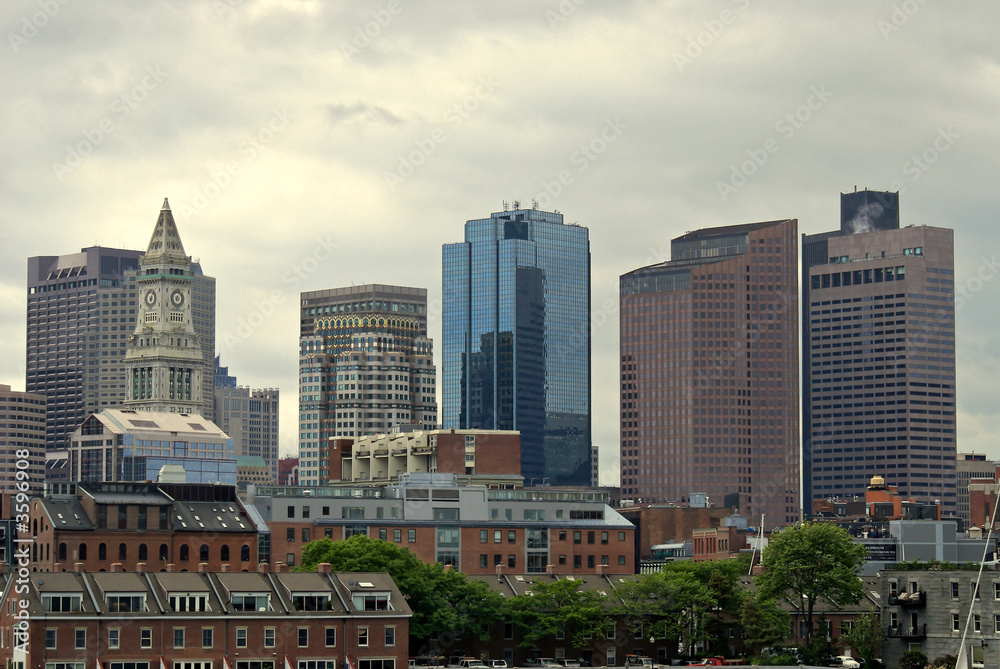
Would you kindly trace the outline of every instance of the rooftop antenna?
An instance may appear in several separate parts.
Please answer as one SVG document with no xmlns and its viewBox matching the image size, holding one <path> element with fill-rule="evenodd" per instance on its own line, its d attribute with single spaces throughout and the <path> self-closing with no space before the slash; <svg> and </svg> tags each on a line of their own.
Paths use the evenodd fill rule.
<svg viewBox="0 0 1000 669">
<path fill-rule="evenodd" d="M 533 210 L 537 210 L 539 205 L 537 199 L 533 198 L 532 201 L 532 208 Z"/>
<path fill-rule="evenodd" d="M 514 200 L 513 202 L 513 206 L 515 210 L 519 210 L 520 208 L 520 201 L 518 200 Z"/>
<path fill-rule="evenodd" d="M 502 204 L 503 204 L 503 211 L 505 212 L 509 211 L 509 206 L 508 201 L 504 200 Z"/>
</svg>

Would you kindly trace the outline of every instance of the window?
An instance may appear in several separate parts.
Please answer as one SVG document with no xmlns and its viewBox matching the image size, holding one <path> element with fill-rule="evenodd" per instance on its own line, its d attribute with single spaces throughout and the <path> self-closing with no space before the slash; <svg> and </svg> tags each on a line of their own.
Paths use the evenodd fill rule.
<svg viewBox="0 0 1000 669">
<path fill-rule="evenodd" d="M 1000 633 L 1000 614 L 994 614 L 994 632 L 996 633 Z"/>
<path fill-rule="evenodd" d="M 120 645 L 120 628 L 109 628 L 108 631 L 108 645 L 107 643 L 109 649 L 118 649 Z"/>
<path fill-rule="evenodd" d="M 974 582 L 971 585 L 973 599 L 977 601 L 980 600 L 979 584 Z"/>
<path fill-rule="evenodd" d="M 82 595 L 42 595 L 43 608 L 47 612 L 80 612 L 82 604 Z"/>
<path fill-rule="evenodd" d="M 86 629 L 74 629 L 74 637 L 75 641 L 74 645 L 76 650 L 85 649 L 86 647 Z"/>
<path fill-rule="evenodd" d="M 98 556 L 99 560 L 103 561 L 107 561 L 107 547 L 105 543 L 100 543 L 98 550 Z"/>
<path fill-rule="evenodd" d="M 393 540 L 396 544 L 401 542 L 401 530 L 399 529 L 394 529 L 393 532 Z"/>
<path fill-rule="evenodd" d="M 213 648 L 213 628 L 202 628 L 202 648 Z"/>
<path fill-rule="evenodd" d="M 286 538 L 287 542 L 291 543 L 295 542 L 295 528 L 286 528 Z"/>
<path fill-rule="evenodd" d="M 369 628 L 366 626 L 358 626 L 358 640 L 357 645 L 360 647 L 367 647 L 369 644 Z"/>
<path fill-rule="evenodd" d="M 641 623 L 637 623 L 633 630 L 633 639 L 643 639 L 643 628 Z"/>
<path fill-rule="evenodd" d="M 378 536 L 379 540 L 386 541 L 387 539 L 387 529 L 381 527 L 378 531 Z"/>
<path fill-rule="evenodd" d="M 309 642 L 309 629 L 306 627 L 299 627 L 297 631 L 297 635 L 298 647 L 307 647 Z"/>
<path fill-rule="evenodd" d="M 588 544 L 594 544 L 596 535 L 595 531 L 588 531 L 588 535 L 587 540 Z"/>
<path fill-rule="evenodd" d="M 516 555 L 512 554 L 508 554 L 507 564 L 508 568 L 512 569 L 516 569 Z"/>
<path fill-rule="evenodd" d="M 127 547 L 125 543 L 121 543 L 119 547 L 119 560 L 123 561 L 127 559 Z"/>
<path fill-rule="evenodd" d="M 56 649 L 57 633 L 57 629 L 47 628 L 45 631 L 45 649 Z"/>
<path fill-rule="evenodd" d="M 189 550 L 190 552 L 189 545 L 185 544 L 180 546 L 180 551 L 179 553 L 180 557 L 180 561 L 185 562 L 189 561 Z"/>
<path fill-rule="evenodd" d="M 199 558 L 201 562 L 208 562 L 209 558 L 209 548 L 207 544 L 201 544 L 199 551 Z"/>
<path fill-rule="evenodd" d="M 308 506 L 303 506 L 302 511 L 302 519 L 306 519 L 310 518 L 310 507 Z"/>
<path fill-rule="evenodd" d="M 145 612 L 144 595 L 122 594 L 108 594 L 106 597 L 106 602 L 109 612 Z"/>
<path fill-rule="evenodd" d="M 980 614 L 973 614 L 973 631 L 977 633 L 981 633 L 981 618 Z"/>
<path fill-rule="evenodd" d="M 288 506 L 287 509 L 287 515 L 286 517 L 290 519 L 295 518 L 295 507 L 293 506 Z"/>
<path fill-rule="evenodd" d="M 140 647 L 144 649 L 152 648 L 152 628 L 142 628 L 140 631 Z"/>
<path fill-rule="evenodd" d="M 385 646 L 388 647 L 395 646 L 395 627 L 390 625 L 385 626 Z"/>
<path fill-rule="evenodd" d="M 574 555 L 573 558 L 573 564 L 574 568 L 582 568 L 582 556 L 580 555 Z"/>
<path fill-rule="evenodd" d="M 220 560 L 227 563 L 230 559 L 230 547 L 227 545 L 222 545 L 220 549 Z"/>
<path fill-rule="evenodd" d="M 622 542 L 626 540 L 626 532 L 624 531 L 619 531 L 618 534 L 618 541 Z"/>
<path fill-rule="evenodd" d="M 336 627 L 325 627 L 325 647 L 336 647 Z"/>
<path fill-rule="evenodd" d="M 109 669 L 149 669 L 149 661 L 128 661 L 126 662 L 110 662 L 105 665 Z"/>
<path fill-rule="evenodd" d="M 173 648 L 184 648 L 185 644 L 185 629 L 181 628 L 175 628 L 173 631 Z"/>
<path fill-rule="evenodd" d="M 359 659 L 358 664 L 358 669 L 395 669 L 395 659 Z"/>
<path fill-rule="evenodd" d="M 616 666 L 616 649 L 612 647 L 607 649 L 606 654 L 606 662 L 607 666 Z"/>
<path fill-rule="evenodd" d="M 139 544 L 138 555 L 138 561 L 144 561 L 148 560 L 148 549 L 146 543 Z"/>
<path fill-rule="evenodd" d="M 959 613 L 952 612 L 951 616 L 952 620 L 952 625 L 951 629 L 956 632 L 960 631 L 960 617 Z"/>
<path fill-rule="evenodd" d="M 488 530 L 480 530 L 480 543 L 488 543 Z"/>
<path fill-rule="evenodd" d="M 247 628 L 243 627 L 239 628 L 236 628 L 236 648 L 247 648 L 247 632 L 248 634 Z"/>
<path fill-rule="evenodd" d="M 269 601 L 269 596 L 265 593 L 257 593 L 255 594 L 231 594 L 231 600 L 234 610 L 239 611 L 253 611 L 253 612 L 270 610 Z"/>
<path fill-rule="evenodd" d="M 514 636 L 514 629 L 512 623 L 504 623 L 503 636 L 504 640 L 513 640 Z"/>
<path fill-rule="evenodd" d="M 292 567 L 295 565 L 295 557 L 296 559 L 295 553 L 286 553 L 286 562 L 287 566 Z"/>
<path fill-rule="evenodd" d="M 516 542 L 516 531 L 514 530 L 509 530 L 507 539 L 509 544 L 517 543 Z"/>
<path fill-rule="evenodd" d="M 951 599 L 959 599 L 959 583 L 953 580 L 950 585 L 951 585 Z"/>
<path fill-rule="evenodd" d="M 264 648 L 275 648 L 276 628 L 264 628 Z"/>
<path fill-rule="evenodd" d="M 502 543 L 502 531 L 500 530 L 494 530 L 494 535 L 493 542 L 496 544 Z"/>
<path fill-rule="evenodd" d="M 608 544 L 609 542 L 609 532 L 607 531 L 602 531 L 601 534 L 601 544 Z"/>
<path fill-rule="evenodd" d="M 201 594 L 169 594 L 168 599 L 169 605 L 173 611 L 178 612 L 195 611 L 199 612 L 210 611 L 207 595 Z"/>
<path fill-rule="evenodd" d="M 574 544 L 580 544 L 582 541 L 582 532 L 578 530 L 573 532 L 573 540 Z"/>
<path fill-rule="evenodd" d="M 311 537 L 310 528 L 302 528 L 301 534 L 302 538 L 302 543 L 308 543 Z"/>
<path fill-rule="evenodd" d="M 626 557 L 624 554 L 620 554 L 619 556 L 618 554 L 618 565 L 624 566 L 626 563 Z"/>
<path fill-rule="evenodd" d="M 244 544 L 241 548 L 241 561 L 246 562 L 250 560 L 250 545 Z"/>
<path fill-rule="evenodd" d="M 416 530 L 414 529 L 409 529 L 408 532 L 408 543 L 415 543 L 416 541 Z"/>
<path fill-rule="evenodd" d="M 352 596 L 352 603 L 357 610 L 372 611 L 381 611 L 392 610 L 389 600 L 389 593 L 363 593 L 355 592 Z"/>
<path fill-rule="evenodd" d="M 433 520 L 440 522 L 456 522 L 460 520 L 459 508 L 433 508 Z"/>
</svg>

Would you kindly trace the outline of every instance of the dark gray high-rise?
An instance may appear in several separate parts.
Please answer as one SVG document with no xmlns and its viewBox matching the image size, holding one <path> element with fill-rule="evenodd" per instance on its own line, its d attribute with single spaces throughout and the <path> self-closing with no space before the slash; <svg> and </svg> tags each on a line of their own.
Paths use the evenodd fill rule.
<svg viewBox="0 0 1000 669">
<path fill-rule="evenodd" d="M 803 373 L 804 500 L 808 511 L 814 498 L 862 496 L 872 476 L 879 475 L 905 495 L 927 502 L 941 500 L 945 513 L 957 511 L 956 460 L 954 274 L 953 230 L 927 226 L 899 228 L 899 194 L 867 191 L 842 194 L 841 230 L 803 236 L 803 348 L 806 362 Z"/>
<path fill-rule="evenodd" d="M 591 476 L 591 414 L 590 261 L 589 230 L 576 224 L 564 224 L 563 215 L 515 206 L 514 210 L 492 213 L 490 218 L 467 221 L 464 241 L 443 246 L 443 428 L 519 430 L 521 434 L 521 472 L 526 484 L 589 485 Z"/>
</svg>

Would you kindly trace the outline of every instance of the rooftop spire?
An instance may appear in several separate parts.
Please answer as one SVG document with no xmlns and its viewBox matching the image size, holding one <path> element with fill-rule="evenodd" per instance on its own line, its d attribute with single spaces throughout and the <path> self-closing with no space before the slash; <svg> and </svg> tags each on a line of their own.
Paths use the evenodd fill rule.
<svg viewBox="0 0 1000 669">
<path fill-rule="evenodd" d="M 165 198 L 145 255 L 141 261 L 142 266 L 157 263 L 173 263 L 187 265 L 191 263 L 191 258 L 186 255 L 169 206 L 167 199 Z"/>
</svg>

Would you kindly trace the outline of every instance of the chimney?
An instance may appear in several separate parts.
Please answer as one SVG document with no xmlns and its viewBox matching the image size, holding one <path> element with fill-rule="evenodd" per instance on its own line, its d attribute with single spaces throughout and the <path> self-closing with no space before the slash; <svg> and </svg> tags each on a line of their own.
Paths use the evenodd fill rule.
<svg viewBox="0 0 1000 669">
<path fill-rule="evenodd" d="M 554 567 L 556 567 L 552 564 L 547 564 L 545 570 L 546 568 L 545 574 L 550 575 L 554 574 Z"/>
<path fill-rule="evenodd" d="M 231 565 L 228 563 L 223 563 L 221 566 L 221 572 L 230 572 L 231 570 Z"/>
<path fill-rule="evenodd" d="M 84 563 L 82 562 L 75 562 L 74 565 L 74 571 L 77 572 L 83 572 L 84 570 Z"/>
<path fill-rule="evenodd" d="M 63 566 L 61 562 L 55 562 L 53 565 L 52 571 L 55 572 L 59 572 L 63 571 Z"/>
<path fill-rule="evenodd" d="M 110 573 L 121 573 L 124 571 L 122 563 L 118 562 L 110 564 Z"/>
<path fill-rule="evenodd" d="M 330 574 L 332 571 L 332 567 L 331 563 L 324 562 L 317 565 L 317 569 L 318 573 Z"/>
<path fill-rule="evenodd" d="M 200 562 L 198 565 L 197 570 L 198 573 L 206 573 L 208 570 L 208 563 L 204 562 Z"/>
<path fill-rule="evenodd" d="M 270 567 L 268 563 L 264 562 L 260 562 L 258 565 L 258 569 L 259 573 L 265 574 L 270 571 Z"/>
<path fill-rule="evenodd" d="M 600 564 L 596 566 L 596 573 L 599 575 L 603 575 L 606 573 L 607 565 L 601 564 Z"/>
<path fill-rule="evenodd" d="M 496 567 L 496 571 L 497 579 L 501 581 L 501 577 L 504 573 L 504 565 L 502 564 L 497 564 Z"/>
<path fill-rule="evenodd" d="M 147 563 L 145 562 L 136 562 L 135 569 L 136 573 L 141 574 L 146 571 Z"/>
<path fill-rule="evenodd" d="M 175 564 L 173 563 L 167 563 L 166 566 L 166 572 L 171 573 L 175 572 Z"/>
<path fill-rule="evenodd" d="M 274 565 L 274 573 L 280 573 L 284 571 L 284 563 L 281 561 L 277 561 Z"/>
</svg>

